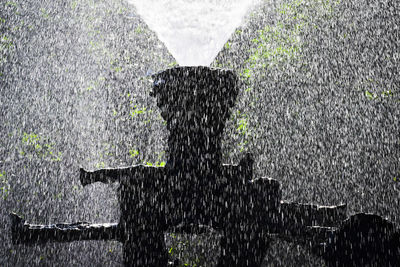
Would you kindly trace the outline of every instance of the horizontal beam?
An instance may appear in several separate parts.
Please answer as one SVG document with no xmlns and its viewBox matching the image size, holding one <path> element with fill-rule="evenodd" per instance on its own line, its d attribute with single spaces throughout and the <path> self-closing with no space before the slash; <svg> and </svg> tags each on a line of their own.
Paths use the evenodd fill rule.
<svg viewBox="0 0 400 267">
<path fill-rule="evenodd" d="M 277 225 L 278 233 L 270 233 L 284 239 L 301 241 L 310 240 L 320 241 L 326 237 L 320 231 L 330 232 L 335 230 L 339 223 L 345 219 L 346 205 L 334 206 L 327 208 L 319 206 L 313 205 L 294 203 L 286 203 L 282 202 L 281 205 L 280 215 L 281 219 Z M 35 225 L 27 223 L 15 213 L 11 213 L 12 229 L 12 237 L 14 243 L 35 244 L 50 242 L 65 242 L 89 240 L 112 240 L 123 241 L 121 237 L 123 230 L 118 227 L 118 223 L 91 224 L 86 222 L 82 222 L 67 224 Z M 191 234 L 203 234 L 207 232 L 216 230 L 206 225 L 197 225 L 193 224 L 187 225 L 183 225 L 171 226 L 167 231 L 169 232 Z M 315 225 L 320 222 L 322 225 Z"/>
<path fill-rule="evenodd" d="M 83 187 L 84 186 L 97 182 L 108 184 L 118 182 L 126 182 L 128 181 L 133 184 L 142 178 L 154 177 L 158 177 L 165 169 L 164 167 L 158 167 L 142 165 L 134 165 L 136 166 L 117 168 L 110 168 L 100 169 L 92 171 L 88 171 L 80 167 L 80 181 Z"/>
<path fill-rule="evenodd" d="M 26 223 L 21 217 L 14 213 L 10 214 L 12 224 L 11 228 L 12 236 L 12 240 L 14 244 L 25 244 L 30 245 L 43 244 L 49 242 L 66 242 L 90 240 L 113 240 L 120 241 L 120 237 L 118 223 L 91 224 L 84 222 L 65 224 L 37 225 Z"/>
</svg>

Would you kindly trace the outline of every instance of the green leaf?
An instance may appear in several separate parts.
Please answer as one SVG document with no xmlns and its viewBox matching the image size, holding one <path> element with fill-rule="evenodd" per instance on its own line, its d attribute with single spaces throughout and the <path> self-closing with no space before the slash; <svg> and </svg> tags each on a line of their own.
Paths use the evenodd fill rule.
<svg viewBox="0 0 400 267">
<path fill-rule="evenodd" d="M 175 61 L 170 63 L 169 62 L 168 67 L 173 67 L 178 65 L 179 64 Z"/>
<path fill-rule="evenodd" d="M 144 30 L 139 26 L 137 26 L 134 31 L 135 33 L 140 34 L 144 32 Z"/>
<path fill-rule="evenodd" d="M 160 162 L 156 162 L 155 166 L 156 164 L 156 167 L 164 167 L 166 164 L 166 162 L 164 161 Z"/>
<path fill-rule="evenodd" d="M 367 90 L 365 92 L 365 96 L 371 100 L 374 100 L 376 98 L 375 95 Z"/>
<path fill-rule="evenodd" d="M 381 93 L 382 97 L 388 97 L 393 96 L 393 92 L 391 90 L 388 90 L 384 91 Z"/>
<path fill-rule="evenodd" d="M 129 150 L 130 157 L 133 158 L 138 156 L 139 155 L 139 151 L 134 149 L 130 149 L 132 150 Z"/>
<path fill-rule="evenodd" d="M 137 116 L 138 115 L 145 113 L 147 109 L 146 107 L 140 108 L 136 108 L 138 107 L 134 106 L 135 109 L 132 110 L 130 114 L 132 118 Z"/>
</svg>

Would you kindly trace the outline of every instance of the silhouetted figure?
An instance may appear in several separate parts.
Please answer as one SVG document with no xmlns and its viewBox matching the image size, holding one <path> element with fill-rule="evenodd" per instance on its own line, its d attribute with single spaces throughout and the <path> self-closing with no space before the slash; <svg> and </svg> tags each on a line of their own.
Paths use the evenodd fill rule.
<svg viewBox="0 0 400 267">
<path fill-rule="evenodd" d="M 246 154 L 238 165 L 222 165 L 221 139 L 224 127 L 239 91 L 239 80 L 232 71 L 213 69 L 205 67 L 177 67 L 153 75 L 154 81 L 153 95 L 170 132 L 168 142 L 167 165 L 162 168 L 141 165 L 124 168 L 90 171 L 80 170 L 80 179 L 83 186 L 96 182 L 110 183 L 119 182 L 120 222 L 112 224 L 90 224 L 86 223 L 43 225 L 30 225 L 13 213 L 12 237 L 15 243 L 36 244 L 50 241 L 65 242 L 77 240 L 117 240 L 123 243 L 124 266 L 168 266 L 168 254 L 165 246 L 164 232 L 178 230 L 193 234 L 204 226 L 211 227 L 221 233 L 221 253 L 218 266 L 260 266 L 270 243 L 272 235 L 312 247 L 314 252 L 326 259 L 330 266 L 361 266 L 376 259 L 389 264 L 395 263 L 399 253 L 398 235 L 392 224 L 374 215 L 356 215 L 338 225 L 346 216 L 346 205 L 327 207 L 305 204 L 281 202 L 280 184 L 275 180 L 266 178 L 254 179 L 252 154 Z"/>
</svg>

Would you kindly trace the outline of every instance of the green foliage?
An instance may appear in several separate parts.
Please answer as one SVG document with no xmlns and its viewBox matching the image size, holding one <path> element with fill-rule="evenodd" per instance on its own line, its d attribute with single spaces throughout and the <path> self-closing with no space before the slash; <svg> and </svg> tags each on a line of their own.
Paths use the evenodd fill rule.
<svg viewBox="0 0 400 267">
<path fill-rule="evenodd" d="M 393 90 L 385 90 L 387 91 L 383 91 L 381 94 L 382 97 L 392 97 L 394 95 L 392 91 Z"/>
<path fill-rule="evenodd" d="M 147 161 L 145 165 L 148 166 L 160 167 L 160 163 L 158 162 L 154 163 L 148 162 Z M 164 162 L 163 167 L 165 164 Z"/>
<path fill-rule="evenodd" d="M 248 127 L 249 119 L 247 114 L 242 114 L 240 118 L 238 119 L 236 123 L 237 127 L 237 131 L 240 135 L 244 135 L 248 134 Z"/>
<path fill-rule="evenodd" d="M 367 90 L 365 91 L 365 95 L 368 99 L 373 100 L 377 98 L 377 96 L 373 93 L 372 93 Z"/>
<path fill-rule="evenodd" d="M 55 200 L 61 200 L 63 198 L 63 194 L 64 193 L 60 192 L 56 194 L 53 195 L 55 196 L 53 196 Z"/>
<path fill-rule="evenodd" d="M 396 176 L 394 178 L 393 176 L 393 181 L 396 182 L 400 181 L 400 171 L 398 171 Z"/>
<path fill-rule="evenodd" d="M 56 150 L 54 147 L 55 144 L 44 138 L 34 133 L 28 133 L 24 132 L 21 141 L 22 145 L 19 152 L 21 156 L 24 156 L 30 159 L 35 156 L 45 160 L 58 161 L 62 160 L 62 153 Z"/>
<path fill-rule="evenodd" d="M 45 19 L 46 19 L 50 18 L 50 14 L 49 13 L 46 9 L 43 8 L 39 11 L 41 12 L 41 16 Z"/>
<path fill-rule="evenodd" d="M 112 162 L 114 158 L 116 146 L 111 143 L 105 142 L 101 144 L 100 149 L 95 152 L 92 152 L 92 157 L 88 157 L 87 159 L 94 168 L 99 169 L 104 168 Z"/>
<path fill-rule="evenodd" d="M 1 196 L 5 201 L 8 198 L 10 190 L 11 190 L 10 185 L 7 178 L 5 171 L 0 171 L 0 192 Z"/>
<path fill-rule="evenodd" d="M 23 135 L 22 142 L 27 145 L 34 145 L 36 146 L 39 141 L 39 136 L 34 133 L 29 133 L 31 134 L 24 133 Z"/>
<path fill-rule="evenodd" d="M 145 165 L 148 166 L 160 167 L 164 167 L 166 164 L 166 162 L 164 161 L 158 161 L 154 163 L 148 162 L 147 161 Z"/>
<path fill-rule="evenodd" d="M 12 52 L 14 48 L 14 44 L 10 38 L 10 37 L 5 34 L 4 35 L 0 35 L 0 64 L 4 63 L 6 59 L 7 58 L 3 56 L 3 54 L 6 55 Z"/>
<path fill-rule="evenodd" d="M 5 5 L 6 7 L 10 6 L 13 7 L 17 7 L 17 3 L 13 1 L 7 1 Z"/>
<path fill-rule="evenodd" d="M 129 10 L 125 7 L 120 7 L 118 10 L 118 14 L 120 15 L 124 14 Z"/>
<path fill-rule="evenodd" d="M 95 167 L 97 168 L 95 169 L 100 169 L 105 168 L 106 164 L 105 166 L 105 162 L 99 162 L 97 163 L 96 163 Z"/>
<path fill-rule="evenodd" d="M 175 61 L 174 61 L 170 63 L 169 62 L 168 67 L 174 67 L 178 65 L 179 64 Z"/>
<path fill-rule="evenodd" d="M 117 66 L 111 69 L 115 72 L 120 72 L 124 69 L 121 68 L 123 67 Z"/>
<path fill-rule="evenodd" d="M 139 162 L 139 164 L 143 164 L 147 166 L 159 167 L 163 167 L 166 165 L 166 161 L 163 159 L 165 154 L 165 151 L 155 153 L 156 157 L 152 157 L 152 159 L 156 158 L 155 160 L 145 159 L 145 157 L 136 149 L 130 149 L 129 152 L 130 158 L 134 159 L 137 162 Z"/>
<path fill-rule="evenodd" d="M 301 39 L 301 34 L 309 27 L 315 26 L 314 21 L 319 18 L 323 18 L 327 19 L 331 18 L 335 7 L 341 1 L 317 0 L 284 0 L 278 8 L 278 22 L 272 25 L 266 25 L 263 29 L 258 32 L 258 36 L 252 40 L 254 47 L 250 50 L 250 55 L 246 62 L 241 73 L 242 78 L 249 79 L 258 71 L 264 71 L 269 68 L 279 68 L 290 62 L 299 62 L 302 58 L 302 47 L 303 43 Z"/>
<path fill-rule="evenodd" d="M 225 49 L 230 49 L 231 48 L 231 44 L 228 40 L 228 42 L 226 42 L 225 46 L 224 44 Z"/>
<path fill-rule="evenodd" d="M 358 87 L 359 90 L 364 90 L 364 94 L 367 99 L 370 100 L 378 100 L 389 99 L 393 98 L 395 94 L 393 92 L 397 90 L 387 89 L 386 90 L 386 85 L 375 80 L 371 78 L 366 78 L 363 82 L 362 81 Z"/>
<path fill-rule="evenodd" d="M 71 2 L 71 9 L 74 10 L 75 10 L 78 4 L 78 0 L 74 0 L 76 1 Z"/>
<path fill-rule="evenodd" d="M 306 61 L 304 50 L 307 41 L 303 38 L 305 34 L 312 27 L 316 27 L 318 20 L 330 20 L 333 16 L 333 12 L 340 1 L 312 0 L 282 0 L 277 9 L 277 18 L 276 22 L 262 26 L 255 34 L 249 44 L 248 55 L 239 66 L 238 72 L 241 79 L 247 88 L 244 92 L 244 97 L 251 100 L 250 104 L 239 103 L 237 107 L 238 111 L 234 113 L 231 119 L 235 129 L 233 140 L 235 146 L 232 148 L 241 152 L 248 148 L 259 126 L 258 115 L 254 116 L 248 114 L 258 114 L 258 99 L 265 94 L 265 88 L 261 88 L 254 83 L 257 81 L 264 80 L 271 80 L 271 82 L 282 83 L 287 75 L 293 75 L 290 69 L 296 69 L 296 74 L 307 69 Z M 232 49 L 231 42 L 227 42 L 224 49 Z M 225 66 L 225 64 L 215 61 L 216 66 Z M 232 39 L 233 41 L 242 39 L 242 37 L 238 36 Z M 239 30 L 234 33 L 241 36 L 242 30 Z"/>
<path fill-rule="evenodd" d="M 235 130 L 233 133 L 233 137 L 235 140 L 235 148 L 233 149 L 237 149 L 240 153 L 241 152 L 245 151 L 248 147 L 249 142 L 253 137 L 253 131 L 254 125 L 251 125 L 252 122 L 248 112 L 248 110 L 237 110 L 231 115 L 231 120 L 233 123 Z M 251 87 L 249 91 L 247 92 L 251 91 Z"/>
<path fill-rule="evenodd" d="M 131 158 L 135 158 L 139 156 L 139 151 L 135 149 L 131 149 L 130 151 L 129 149 L 129 153 Z"/>
<path fill-rule="evenodd" d="M 146 112 L 147 108 L 145 107 L 137 107 L 137 105 L 133 105 L 135 106 L 131 107 L 131 111 L 130 114 L 133 119 L 135 117 Z"/>
<path fill-rule="evenodd" d="M 245 68 L 240 75 L 242 77 L 246 79 L 250 79 L 252 75 L 252 72 L 250 68 Z"/>
<path fill-rule="evenodd" d="M 140 34 L 144 33 L 144 29 L 140 26 L 137 26 L 134 31 L 136 34 Z"/>
</svg>

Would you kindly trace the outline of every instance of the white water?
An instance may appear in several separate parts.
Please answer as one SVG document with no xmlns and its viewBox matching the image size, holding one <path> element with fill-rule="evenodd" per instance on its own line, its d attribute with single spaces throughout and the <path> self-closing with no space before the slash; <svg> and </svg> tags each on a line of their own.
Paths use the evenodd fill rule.
<svg viewBox="0 0 400 267">
<path fill-rule="evenodd" d="M 135 6 L 138 13 L 151 29 L 156 32 L 159 38 L 165 45 L 181 66 L 191 66 L 198 65 L 209 66 L 218 53 L 234 31 L 241 23 L 246 14 L 259 0 L 126 0 Z"/>
</svg>

